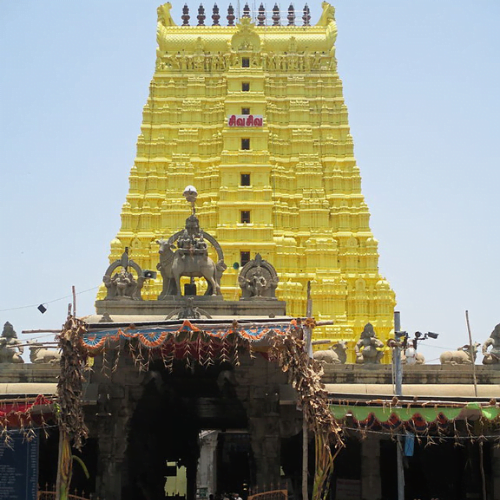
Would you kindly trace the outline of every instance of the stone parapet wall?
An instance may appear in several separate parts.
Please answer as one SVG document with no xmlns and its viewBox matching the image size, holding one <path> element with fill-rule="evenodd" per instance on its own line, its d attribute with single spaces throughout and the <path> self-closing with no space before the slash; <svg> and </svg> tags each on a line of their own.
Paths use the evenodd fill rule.
<svg viewBox="0 0 500 500">
<path fill-rule="evenodd" d="M 403 367 L 403 384 L 473 384 L 472 365 L 415 365 Z M 388 365 L 368 365 L 364 366 L 351 364 L 343 365 L 324 365 L 324 371 L 323 382 L 327 384 L 392 384 L 392 367 Z M 475 365 L 477 383 L 484 385 L 500 383 L 500 367 Z"/>
<path fill-rule="evenodd" d="M 59 365 L 23 363 L 24 364 L 10 364 L 4 363 L 0 365 L 0 383 L 57 383 L 57 378 L 60 372 Z"/>
</svg>

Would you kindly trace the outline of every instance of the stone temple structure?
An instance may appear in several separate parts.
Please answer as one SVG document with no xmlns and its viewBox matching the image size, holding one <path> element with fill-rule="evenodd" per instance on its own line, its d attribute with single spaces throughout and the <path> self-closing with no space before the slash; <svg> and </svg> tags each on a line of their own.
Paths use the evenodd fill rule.
<svg viewBox="0 0 500 500">
<path fill-rule="evenodd" d="M 119 260 L 127 247 L 130 257 L 143 269 L 153 269 L 157 258 L 157 241 L 185 224 L 185 202 L 181 195 L 186 185 L 195 185 L 199 193 L 197 214 L 202 228 L 216 238 L 224 250 L 228 268 L 220 285 L 225 299 L 236 300 L 240 292 L 236 269 L 259 254 L 279 272 L 278 298 L 287 302 L 287 313 L 298 316 L 305 314 L 307 281 L 312 282 L 313 315 L 320 320 L 333 320 L 335 324 L 315 329 L 315 338 L 342 339 L 349 343 L 348 362 L 354 362 L 355 335 L 369 320 L 385 343 L 393 327 L 394 293 L 379 272 L 377 242 L 369 227 L 370 214 L 361 191 L 361 177 L 353 152 L 353 143 L 335 55 L 336 26 L 333 7 L 324 1 L 322 14 L 316 25 L 310 25 L 309 10 L 297 11 L 266 13 L 263 7 L 253 14 L 246 6 L 239 21 L 230 10 L 226 21 L 216 9 L 211 17 L 200 10 L 197 16 L 185 6 L 181 26 L 171 17 L 169 3 L 158 8 L 156 68 L 143 114 L 136 159 L 130 173 L 130 186 L 121 214 L 121 228 L 111 244 L 110 263 Z M 141 290 L 143 300 L 156 300 L 163 290 L 161 275 Z M 103 299 L 107 291 L 102 287 L 98 299 Z"/>
</svg>

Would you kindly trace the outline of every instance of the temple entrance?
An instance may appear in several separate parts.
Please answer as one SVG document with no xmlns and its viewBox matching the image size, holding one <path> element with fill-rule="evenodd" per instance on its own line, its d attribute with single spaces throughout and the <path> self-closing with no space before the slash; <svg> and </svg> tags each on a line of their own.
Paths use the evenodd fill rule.
<svg viewBox="0 0 500 500">
<path fill-rule="evenodd" d="M 255 464 L 251 446 L 250 435 L 245 431 L 228 431 L 219 433 L 217 451 L 217 492 L 223 492 L 228 493 L 237 492 L 244 497 L 243 492 L 250 478 L 255 477 Z"/>
<path fill-rule="evenodd" d="M 178 467 L 185 467 L 186 481 L 186 491 L 178 491 L 178 494 L 192 500 L 196 498 L 196 475 L 200 452 L 200 431 L 206 429 L 219 430 L 217 488 L 221 492 L 238 491 L 251 473 L 253 456 L 247 431 L 248 423 L 246 411 L 237 395 L 232 376 L 232 366 L 228 364 L 213 365 L 206 367 L 198 365 L 187 367 L 180 363 L 171 373 L 165 370 L 162 362 L 152 365 L 145 381 L 144 391 L 131 420 L 127 455 L 128 469 L 124 474 L 122 498 L 126 500 L 146 500 L 165 497 L 165 480 L 174 462 Z M 171 493 L 172 489 L 168 483 L 173 480 L 167 477 L 167 491 Z M 217 491 L 207 491 L 207 496 Z"/>
</svg>

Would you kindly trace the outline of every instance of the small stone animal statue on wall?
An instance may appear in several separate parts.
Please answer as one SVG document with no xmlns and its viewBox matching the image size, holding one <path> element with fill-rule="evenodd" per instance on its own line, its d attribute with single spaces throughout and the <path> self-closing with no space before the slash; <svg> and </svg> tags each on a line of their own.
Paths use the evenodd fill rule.
<svg viewBox="0 0 500 500">
<path fill-rule="evenodd" d="M 30 352 L 30 358 L 31 362 L 36 364 L 45 363 L 55 364 L 59 363 L 61 358 L 61 354 L 58 350 L 45 348 L 42 344 L 37 343 L 28 341 Z"/>
<path fill-rule="evenodd" d="M 347 356 L 346 355 L 347 346 L 345 341 L 340 341 L 325 350 L 318 350 L 313 353 L 313 357 L 315 360 L 322 361 L 326 364 L 345 364 Z"/>
<path fill-rule="evenodd" d="M 460 347 L 455 351 L 449 351 L 443 352 L 440 356 L 440 360 L 441 364 L 445 365 L 472 364 L 476 359 L 478 348 L 481 344 L 476 342 L 473 346 L 473 360 L 471 359 L 470 346 L 466 345 Z"/>
<path fill-rule="evenodd" d="M 356 362 L 358 364 L 379 364 L 384 353 L 380 349 L 384 347 L 383 342 L 376 338 L 376 334 L 371 323 L 367 323 L 365 326 L 363 331 L 360 336 L 360 340 L 355 344 Z"/>
<path fill-rule="evenodd" d="M 414 364 L 421 365 L 425 364 L 425 358 L 422 353 L 418 352 L 416 352 L 414 347 L 410 347 L 401 353 L 401 360 L 402 364 Z M 410 358 L 414 358 L 414 362 L 408 362 L 408 359 L 412 359 Z"/>
<path fill-rule="evenodd" d="M 483 360 L 483 364 L 487 365 L 500 363 L 500 324 L 495 326 L 495 327 L 490 336 L 483 344 L 482 348 Z M 491 349 L 488 353 L 488 349 L 491 345 Z"/>
<path fill-rule="evenodd" d="M 13 328 L 12 323 L 6 322 L 4 326 L 2 334 L 0 338 L 0 363 L 23 363 L 22 355 L 25 349 L 21 346 L 22 342 L 17 339 L 17 335 Z"/>
</svg>

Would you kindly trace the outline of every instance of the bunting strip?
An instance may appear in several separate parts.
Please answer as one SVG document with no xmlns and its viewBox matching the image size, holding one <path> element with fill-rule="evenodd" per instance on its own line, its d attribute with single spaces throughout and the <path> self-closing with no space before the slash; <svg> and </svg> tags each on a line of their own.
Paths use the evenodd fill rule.
<svg viewBox="0 0 500 500">
<path fill-rule="evenodd" d="M 258 344 L 268 338 L 287 335 L 298 330 L 293 321 L 288 324 L 270 326 L 266 325 L 259 326 L 253 325 L 236 325 L 228 324 L 227 328 L 217 328 L 211 329 L 205 325 L 202 329 L 185 319 L 181 325 L 149 327 L 140 327 L 136 328 L 132 325 L 126 328 L 117 328 L 94 331 L 85 333 L 82 337 L 82 344 L 91 357 L 104 351 L 108 345 L 117 343 L 120 339 L 135 340 L 143 347 L 147 349 L 155 349 L 164 348 L 177 350 L 174 345 L 188 347 L 186 343 L 199 342 L 198 349 L 207 349 L 202 345 L 219 340 L 221 349 L 223 341 L 237 336 L 250 342 Z"/>
</svg>

